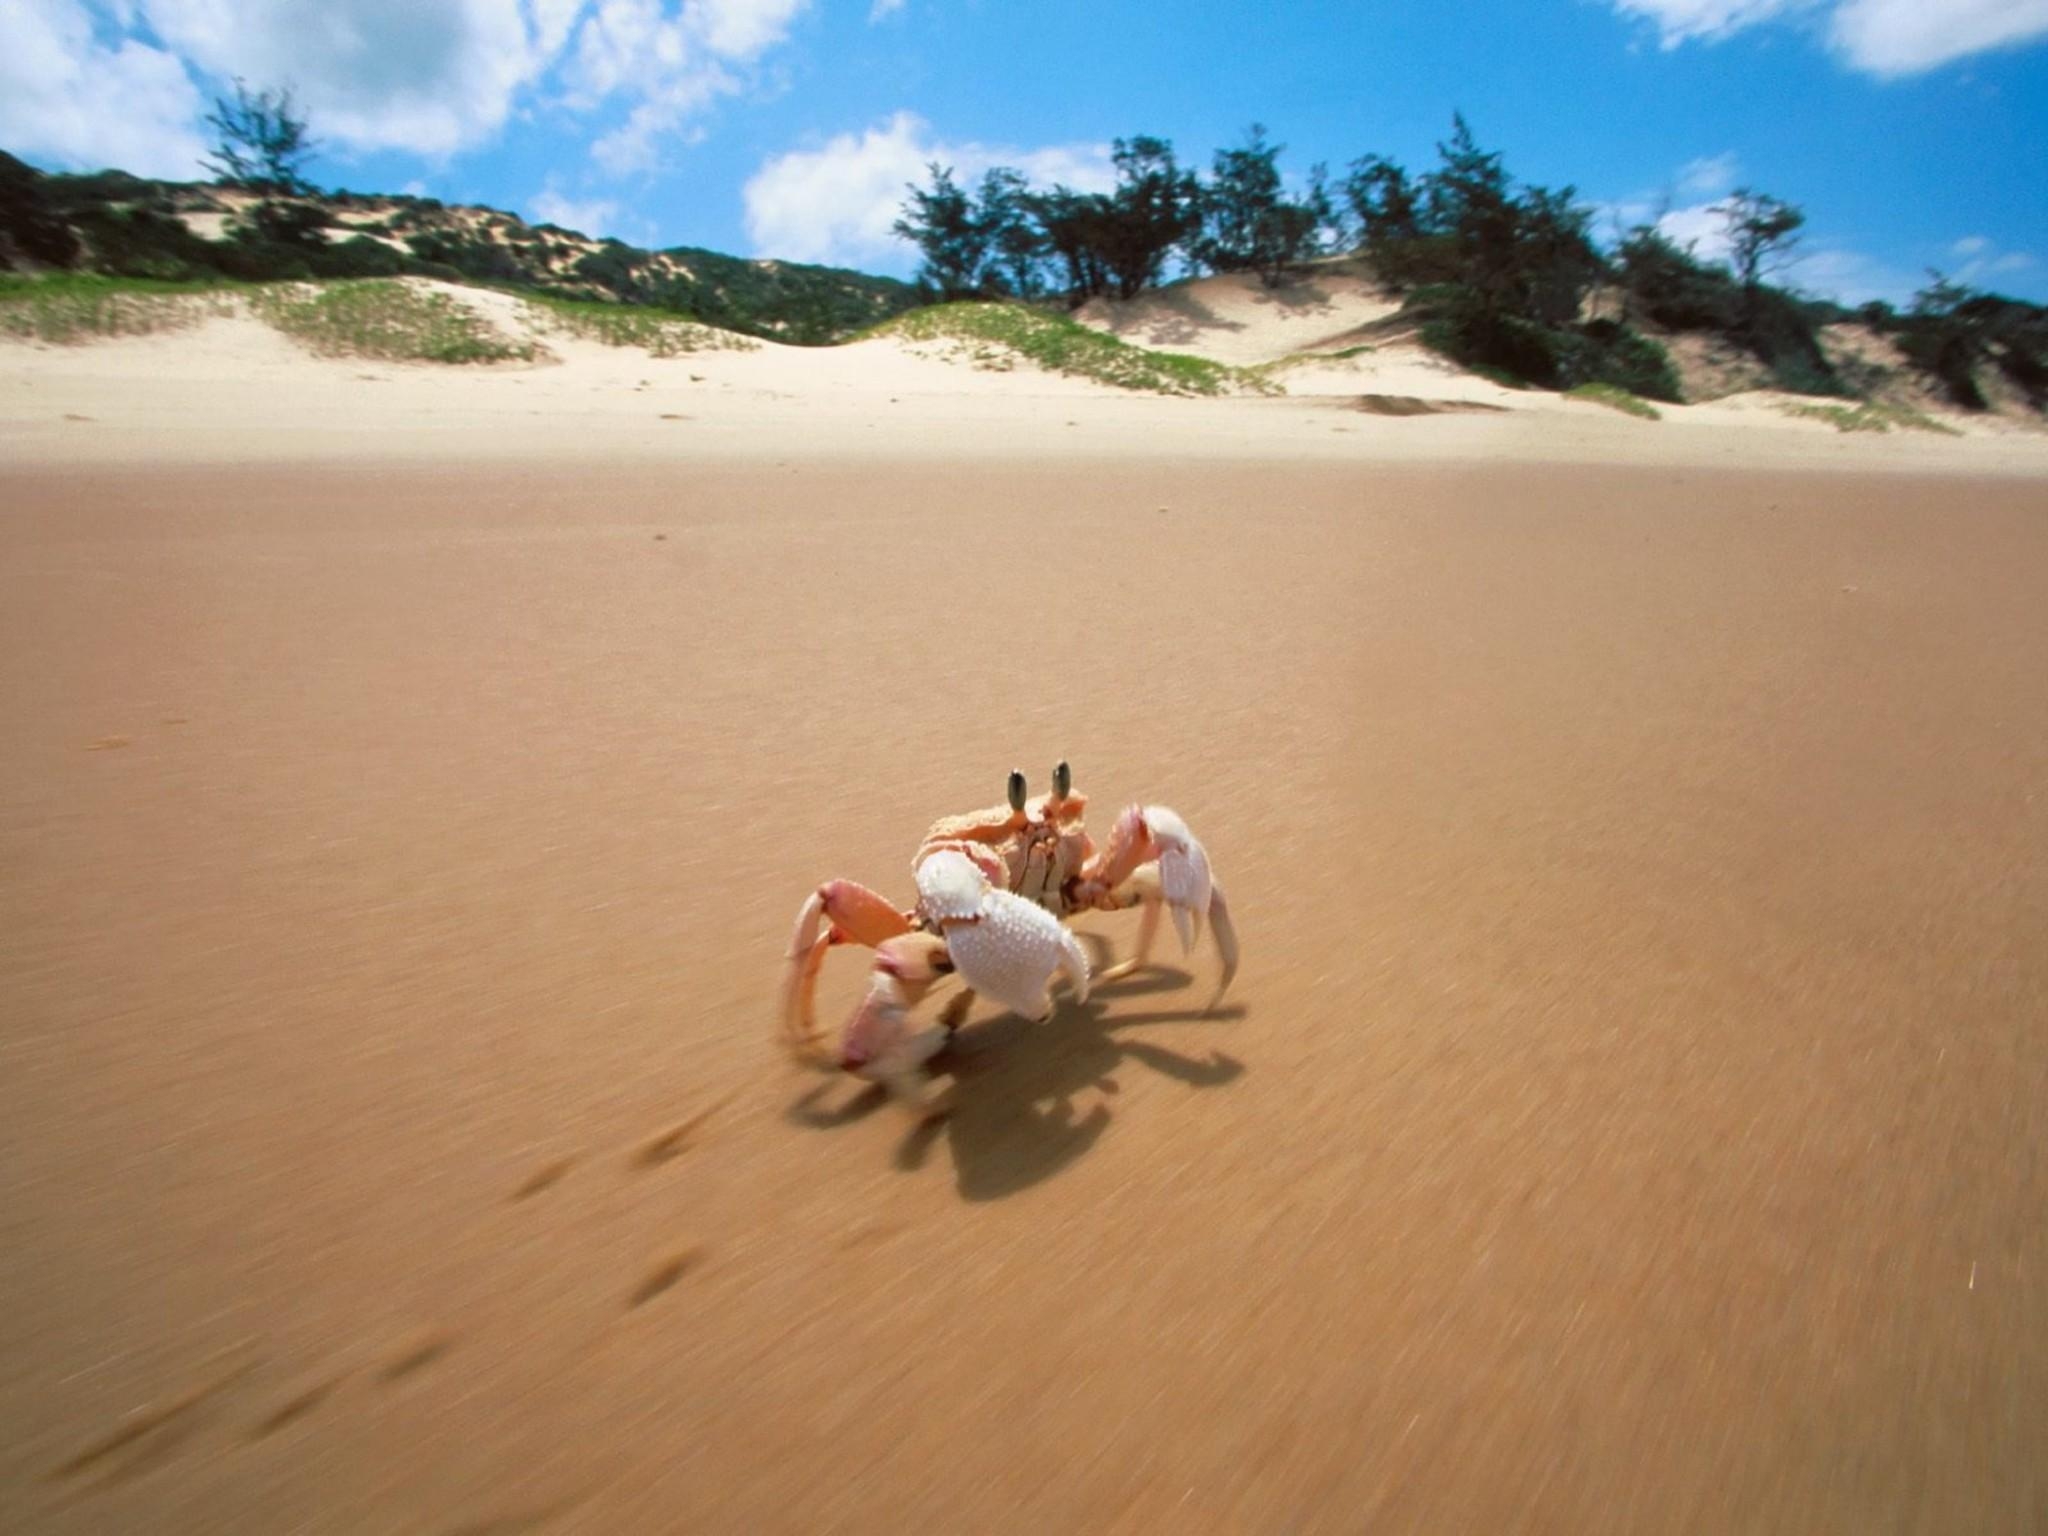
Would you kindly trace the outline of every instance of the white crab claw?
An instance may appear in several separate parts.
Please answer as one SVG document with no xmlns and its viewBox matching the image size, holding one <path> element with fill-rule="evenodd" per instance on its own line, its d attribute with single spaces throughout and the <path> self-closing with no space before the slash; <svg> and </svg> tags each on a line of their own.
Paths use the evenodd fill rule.
<svg viewBox="0 0 2048 1536">
<path fill-rule="evenodd" d="M 914 876 L 922 909 L 928 918 L 938 923 L 977 917 L 981 911 L 983 900 L 993 889 L 986 875 L 964 854 L 951 848 L 932 853 L 916 866 Z"/>
<path fill-rule="evenodd" d="M 1148 806 L 1143 811 L 1146 827 L 1160 851 L 1158 860 L 1162 891 L 1185 952 L 1190 952 L 1201 934 L 1203 921 L 1210 909 L 1213 882 L 1207 853 L 1178 814 L 1163 806 Z"/>
<path fill-rule="evenodd" d="M 1009 1007 L 1034 1022 L 1049 1018 L 1054 1009 L 1048 985 L 1056 972 L 1064 969 L 1075 987 L 1077 1000 L 1086 1001 L 1090 967 L 1076 939 L 1047 910 L 1006 891 L 990 890 L 977 921 L 946 924 L 944 931 L 951 960 L 966 986 Z"/>
<path fill-rule="evenodd" d="M 1050 913 L 1031 901 L 995 887 L 967 856 L 952 850 L 940 850 L 921 862 L 915 874 L 925 914 L 940 925 L 951 963 L 965 986 L 1010 1008 L 1036 1023 L 1050 1017 L 1053 1006 L 1048 984 L 1056 972 L 1065 970 L 1081 1002 L 1088 996 L 1089 966 L 1078 940 Z"/>
</svg>

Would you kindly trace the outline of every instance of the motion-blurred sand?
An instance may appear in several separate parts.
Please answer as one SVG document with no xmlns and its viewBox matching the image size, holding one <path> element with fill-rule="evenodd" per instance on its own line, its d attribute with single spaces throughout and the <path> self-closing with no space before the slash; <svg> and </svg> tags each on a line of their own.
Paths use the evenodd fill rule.
<svg viewBox="0 0 2048 1536">
<path fill-rule="evenodd" d="M 288 395 L 246 433 L 98 354 L 22 366 L 4 382 L 13 455 L 0 494 L 0 1527 L 10 1532 L 1814 1530 L 2035 1531 L 2048 1519 L 2048 1182 L 2039 1117 L 2048 1096 L 2048 506 L 2026 442 L 1838 439 L 1823 430 L 1638 423 L 1589 408 L 1392 420 L 1309 402 L 1122 402 L 1074 385 L 1071 430 L 1013 401 L 1068 386 L 976 376 L 873 422 L 823 388 L 782 412 L 663 423 L 659 398 L 468 422 L 477 391 L 544 390 L 541 372 L 393 385 L 447 419 Z M 995 801 L 1013 764 L 1040 785 L 1065 755 L 1105 825 L 1130 797 L 1174 805 L 1208 843 L 1240 919 L 1246 964 L 1226 1010 L 1201 1018 L 1216 960 L 1206 948 L 1031 1029 L 981 1008 L 957 1056 L 961 1111 L 919 1134 L 851 1082 L 802 1075 L 777 1053 L 771 1015 L 791 919 L 814 881 L 847 874 L 908 900 L 908 855 L 932 817 Z M 224 367 L 204 410 L 261 397 L 263 377 Z M 827 1013 L 858 995 L 858 961 L 834 957 Z"/>
</svg>

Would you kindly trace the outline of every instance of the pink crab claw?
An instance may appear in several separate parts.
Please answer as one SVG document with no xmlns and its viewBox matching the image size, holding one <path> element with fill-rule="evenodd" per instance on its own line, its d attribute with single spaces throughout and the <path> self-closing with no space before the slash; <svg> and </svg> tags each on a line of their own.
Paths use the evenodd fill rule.
<svg viewBox="0 0 2048 1536">
<path fill-rule="evenodd" d="M 840 879 L 824 882 L 804 901 L 797 918 L 788 955 L 781 1016 L 785 1038 L 800 1057 L 814 1057 L 817 1034 L 814 999 L 818 976 L 830 947 L 851 942 L 874 948 L 909 931 L 910 922 L 881 896 L 854 881 Z"/>
<path fill-rule="evenodd" d="M 836 1065 L 848 1074 L 883 1085 L 904 1107 L 923 1115 L 943 1107 L 923 1067 L 950 1039 L 951 1029 L 942 1023 L 919 1029 L 914 1026 L 912 1013 L 931 988 L 951 970 L 944 940 L 936 934 L 911 932 L 889 939 L 878 946 L 868 993 L 842 1031 Z"/>
<path fill-rule="evenodd" d="M 1089 989 L 1089 965 L 1078 940 L 1049 912 L 1030 901 L 994 886 L 978 862 L 957 848 L 941 848 L 920 860 L 915 872 L 923 915 L 942 932 L 951 963 L 968 989 L 1006 1005 L 1034 1023 L 1049 1019 L 1055 1008 L 1049 984 L 1062 971 L 1075 989 L 1077 1000 L 1086 1001 Z"/>
</svg>

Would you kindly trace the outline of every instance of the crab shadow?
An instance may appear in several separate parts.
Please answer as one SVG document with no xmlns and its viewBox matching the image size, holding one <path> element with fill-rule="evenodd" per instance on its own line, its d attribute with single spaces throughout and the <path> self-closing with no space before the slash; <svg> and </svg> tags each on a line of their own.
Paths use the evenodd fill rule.
<svg viewBox="0 0 2048 1536">
<path fill-rule="evenodd" d="M 1166 1023 L 1222 1024 L 1245 1017 L 1241 1004 L 1204 1011 L 1199 991 L 1168 1006 L 1127 1011 L 1131 1001 L 1182 993 L 1209 983 L 1175 967 L 1158 967 L 1095 987 L 1084 1005 L 1065 997 L 1052 1018 L 1040 1026 L 1007 1012 L 971 1022 L 929 1066 L 933 1076 L 954 1098 L 951 1112 L 908 1129 L 895 1160 L 906 1171 L 923 1166 L 939 1142 L 946 1142 L 954 1162 L 958 1192 L 967 1201 L 996 1200 L 1042 1183 L 1083 1156 L 1096 1144 L 1113 1116 L 1107 1103 L 1120 1090 L 1113 1074 L 1130 1061 L 1194 1088 L 1222 1087 L 1243 1075 L 1244 1064 L 1217 1049 L 1195 1058 L 1153 1043 L 1119 1037 L 1119 1031 L 1135 1026 Z M 881 1112 L 896 1112 L 885 1090 L 869 1086 L 836 1106 L 825 1107 L 835 1090 L 828 1086 L 810 1090 L 788 1112 L 795 1122 L 820 1131 L 845 1126 Z M 1084 1113 L 1075 1104 L 1084 1094 L 1093 1101 Z"/>
</svg>

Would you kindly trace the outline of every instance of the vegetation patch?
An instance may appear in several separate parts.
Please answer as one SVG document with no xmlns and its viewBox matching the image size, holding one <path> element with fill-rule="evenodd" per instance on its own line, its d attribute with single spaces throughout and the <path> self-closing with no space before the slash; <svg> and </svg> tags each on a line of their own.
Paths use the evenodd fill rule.
<svg viewBox="0 0 2048 1536">
<path fill-rule="evenodd" d="M 1276 394 L 1279 388 L 1252 371 L 1233 368 L 1196 357 L 1139 348 L 1059 315 L 1016 304 L 971 302 L 936 305 L 900 316 L 866 333 L 918 342 L 947 342 L 976 367 L 1006 372 L 1020 357 L 1054 373 L 1088 379 L 1126 389 L 1174 395 L 1211 396 L 1240 393 Z"/>
<path fill-rule="evenodd" d="M 541 351 L 535 343 L 508 338 L 473 311 L 444 293 L 424 290 L 393 280 L 342 281 L 317 287 L 279 287 L 251 296 L 258 315 L 319 355 L 459 364 L 533 360 Z"/>
<path fill-rule="evenodd" d="M 1886 432 L 1895 428 L 1925 431 L 1954 436 L 1962 435 L 1957 429 L 1915 410 L 1876 402 L 1869 402 L 1858 405 L 1785 404 L 1780 409 L 1787 415 L 1826 422 L 1842 432 Z"/>
<path fill-rule="evenodd" d="M 541 326 L 614 347 L 637 347 L 660 359 L 710 351 L 757 351 L 759 343 L 747 337 L 702 324 L 677 314 L 654 309 L 541 295 L 526 300 Z"/>
<path fill-rule="evenodd" d="M 1373 393 L 1359 396 L 1355 402 L 1356 408 L 1369 414 L 1394 417 L 1406 417 L 1455 413 L 1505 413 L 1507 408 L 1494 403 L 1423 398 L 1411 396 Z"/>
<path fill-rule="evenodd" d="M 0 337 L 56 344 L 77 344 L 120 336 L 145 335 L 181 329 L 227 310 L 232 300 L 225 288 L 200 289 L 140 279 L 106 277 L 92 274 L 57 273 L 37 278 L 0 274 Z"/>
<path fill-rule="evenodd" d="M 1661 412 L 1648 402 L 1627 390 L 1615 385 L 1599 382 L 1591 382 L 1576 386 L 1567 392 L 1568 397 L 1593 402 L 1646 420 L 1661 420 Z"/>
</svg>

